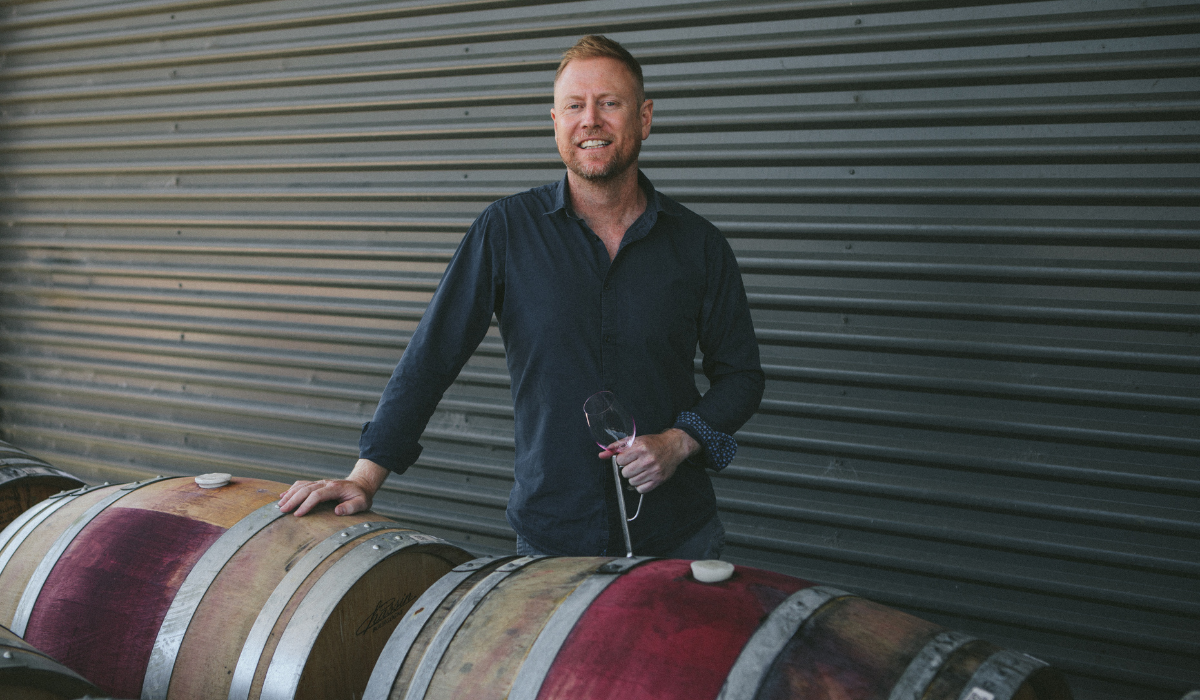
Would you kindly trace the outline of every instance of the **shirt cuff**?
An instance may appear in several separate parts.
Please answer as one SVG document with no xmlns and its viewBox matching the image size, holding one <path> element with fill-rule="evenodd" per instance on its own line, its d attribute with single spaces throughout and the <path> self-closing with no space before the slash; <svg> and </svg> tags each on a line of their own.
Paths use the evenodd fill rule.
<svg viewBox="0 0 1200 700">
<path fill-rule="evenodd" d="M 679 415 L 673 427 L 680 429 L 686 432 L 702 446 L 707 467 L 717 471 L 724 469 L 733 458 L 737 450 L 737 444 L 733 437 L 712 428 L 698 415 L 686 410 Z"/>
</svg>

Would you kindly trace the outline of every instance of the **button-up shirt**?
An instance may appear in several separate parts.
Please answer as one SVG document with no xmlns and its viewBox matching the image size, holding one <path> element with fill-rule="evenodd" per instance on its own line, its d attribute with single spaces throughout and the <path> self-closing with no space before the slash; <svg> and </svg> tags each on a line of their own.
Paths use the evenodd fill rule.
<svg viewBox="0 0 1200 700">
<path fill-rule="evenodd" d="M 713 437 L 732 435 L 755 412 L 763 392 L 763 374 L 742 280 L 730 245 L 712 224 L 659 192 L 639 173 L 648 208 L 626 231 L 617 253 L 611 260 L 603 242 L 570 208 L 566 179 L 495 201 L 479 216 L 464 237 L 360 440 L 360 455 L 398 473 L 416 461 L 421 449 L 418 439 L 442 395 L 487 332 L 493 313 L 498 321 L 511 379 L 515 426 L 515 480 L 506 509 L 510 525 L 538 551 L 568 555 L 623 555 L 624 549 L 611 466 L 591 436 L 581 407 L 591 394 L 610 389 L 635 418 L 638 434 L 658 433 L 677 425 L 696 438 L 705 449 L 681 464 L 671 478 L 646 495 L 640 514 L 629 526 L 636 555 L 663 553 L 681 544 L 716 514 L 715 495 L 705 467 L 721 468 L 728 459 L 727 446 L 716 450 Z M 695 361 L 698 346 L 710 387 L 702 397 L 696 386 Z M 637 505 L 637 493 L 625 496 L 631 517 Z"/>
</svg>

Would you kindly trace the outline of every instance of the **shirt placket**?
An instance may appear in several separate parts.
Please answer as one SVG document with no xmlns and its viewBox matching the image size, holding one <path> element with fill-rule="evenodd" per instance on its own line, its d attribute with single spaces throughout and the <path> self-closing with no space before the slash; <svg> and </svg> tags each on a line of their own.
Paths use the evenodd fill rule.
<svg viewBox="0 0 1200 700">
<path fill-rule="evenodd" d="M 604 276 L 601 293 L 601 376 L 605 390 L 616 390 L 621 369 L 619 357 L 619 350 L 621 338 L 621 330 L 619 300 L 619 289 L 616 279 L 619 266 L 615 259 Z"/>
</svg>

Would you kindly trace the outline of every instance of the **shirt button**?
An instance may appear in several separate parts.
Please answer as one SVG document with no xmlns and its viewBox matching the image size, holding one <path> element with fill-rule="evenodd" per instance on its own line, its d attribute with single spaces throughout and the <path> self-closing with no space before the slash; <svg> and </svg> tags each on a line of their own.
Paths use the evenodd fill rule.
<svg viewBox="0 0 1200 700">
<path fill-rule="evenodd" d="M 612 341 L 612 336 L 610 335 L 605 335 L 603 338 L 603 342 L 606 343 L 611 343 Z"/>
</svg>

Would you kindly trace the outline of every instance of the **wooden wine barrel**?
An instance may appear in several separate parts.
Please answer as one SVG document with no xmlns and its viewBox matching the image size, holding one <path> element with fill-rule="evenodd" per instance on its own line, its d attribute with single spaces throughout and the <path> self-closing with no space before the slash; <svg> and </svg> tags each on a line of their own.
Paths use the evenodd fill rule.
<svg viewBox="0 0 1200 700">
<path fill-rule="evenodd" d="M 202 489 L 193 478 L 158 478 L 125 485 L 80 488 L 38 504 L 0 534 L 0 621 L 12 619 L 11 628 L 35 646 L 95 683 L 104 693 L 120 698 L 350 698 L 362 693 L 377 656 L 401 615 L 431 584 L 472 555 L 437 538 L 415 532 L 372 512 L 338 517 L 328 503 L 303 518 L 282 515 L 276 503 L 286 484 L 238 477 L 220 488 Z"/>
<path fill-rule="evenodd" d="M 678 560 L 541 557 L 478 559 L 454 569 L 423 594 L 401 621 L 379 657 L 363 700 L 486 699 L 699 700 L 844 698 L 858 700 L 1069 700 L 1072 694 L 1059 673 L 1032 657 L 1001 649 L 859 597 L 791 577 L 751 567 L 736 567 L 730 579 L 716 583 L 701 583 L 691 575 L 690 562 Z"/>
<path fill-rule="evenodd" d="M 56 493 L 82 486 L 84 482 L 67 473 L 55 468 L 49 464 L 4 441 L 0 441 L 0 529 L 4 528 L 29 508 Z"/>
<path fill-rule="evenodd" d="M 6 700 L 61 700 L 95 694 L 100 691 L 85 679 L 27 643 L 5 627 L 0 626 L 0 696 Z"/>
</svg>

